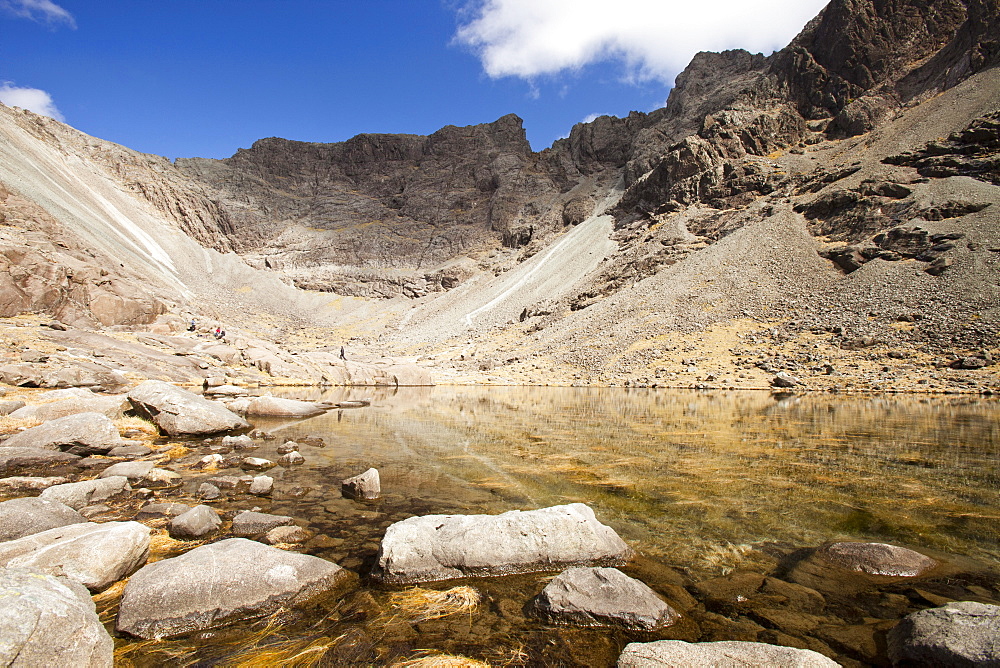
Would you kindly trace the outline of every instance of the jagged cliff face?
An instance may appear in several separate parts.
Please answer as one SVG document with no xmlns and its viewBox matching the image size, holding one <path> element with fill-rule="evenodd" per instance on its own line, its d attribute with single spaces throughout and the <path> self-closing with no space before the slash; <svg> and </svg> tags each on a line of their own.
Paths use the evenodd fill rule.
<svg viewBox="0 0 1000 668">
<path fill-rule="evenodd" d="M 886 341 L 983 346 L 999 331 L 995 250 L 1000 244 L 997 180 L 997 101 L 1000 97 L 1000 6 L 996 0 L 833 0 L 787 48 L 767 57 L 740 51 L 698 54 L 682 74 L 663 109 L 577 125 L 548 149 L 533 153 L 516 115 L 478 126 L 446 127 L 429 136 L 368 134 L 330 145 L 267 138 L 225 160 L 187 159 L 173 163 L 80 135 L 58 123 L 4 110 L 4 129 L 34 138 L 40 151 L 76 156 L 87 165 L 89 183 L 102 183 L 121 215 L 143 223 L 157 241 L 177 233 L 200 244 L 197 252 L 179 242 L 164 244 L 172 269 L 93 232 L 50 252 L 44 272 L 24 230 L 49 240 L 78 222 L 84 233 L 102 222 L 20 182 L 15 169 L 6 178 L 8 266 L 5 312 L 72 310 L 81 323 L 139 323 L 191 293 L 213 294 L 223 310 L 238 302 L 213 289 L 243 287 L 257 279 L 234 279 L 236 268 L 271 282 L 276 297 L 257 304 L 273 310 L 307 294 L 336 303 L 344 327 L 410 352 L 476 336 L 500 358 L 511 345 L 558 351 L 569 364 L 595 368 L 620 361 L 646 338 L 665 331 L 689 331 L 752 314 L 864 340 L 877 338 L 872 312 L 915 312 L 934 301 L 934 327 L 881 328 Z M 204 273 L 201 247 L 229 254 L 223 280 Z M 97 308 L 99 289 L 124 299 L 140 296 L 141 308 Z M 971 312 L 985 313 L 973 328 L 966 325 Z M 285 292 L 288 282 L 312 292 Z"/>
</svg>

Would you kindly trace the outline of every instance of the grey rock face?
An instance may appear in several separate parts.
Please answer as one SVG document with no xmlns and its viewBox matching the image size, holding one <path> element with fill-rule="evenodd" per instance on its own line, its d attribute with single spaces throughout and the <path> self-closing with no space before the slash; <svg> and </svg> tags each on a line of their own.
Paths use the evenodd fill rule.
<svg viewBox="0 0 1000 668">
<path fill-rule="evenodd" d="M 163 431 L 170 436 L 211 434 L 250 427 L 243 419 L 220 404 L 203 398 L 191 392 L 161 381 L 149 380 L 142 383 L 128 393 L 128 397 L 136 411 L 156 424 Z"/>
<path fill-rule="evenodd" d="M 248 405 L 246 415 L 251 416 L 302 417 L 309 417 L 321 414 L 325 410 L 310 402 L 280 398 L 267 395 L 252 399 Z"/>
<path fill-rule="evenodd" d="M 631 643 L 626 646 L 617 662 L 618 668 L 661 668 L 665 666 L 681 666 L 695 668 L 744 668 L 748 666 L 776 666 L 802 668 L 838 668 L 838 663 L 814 651 L 753 642 L 731 641 L 695 643 L 673 640 L 645 643 Z"/>
<path fill-rule="evenodd" d="M 1000 607 L 971 601 L 952 602 L 942 607 L 923 610 L 908 615 L 888 633 L 888 655 L 894 664 L 912 665 L 967 666 L 1000 666 Z"/>
<path fill-rule="evenodd" d="M 155 466 L 155 463 L 151 461 L 130 461 L 115 464 L 102 471 L 98 478 L 106 478 L 118 476 L 123 476 L 127 478 L 131 484 L 144 479 Z"/>
<path fill-rule="evenodd" d="M 22 408 L 26 405 L 24 401 L 16 400 L 0 400 L 0 415 L 9 415 Z"/>
<path fill-rule="evenodd" d="M 49 574 L 67 577 L 94 591 L 98 591 L 129 575 L 145 563 L 149 552 L 149 528 L 135 522 L 112 522 L 97 524 L 88 522 L 55 528 L 12 541 L 0 544 L 0 566 L 36 570 Z"/>
<path fill-rule="evenodd" d="M 614 568 L 592 568 L 578 567 L 568 569 L 549 582 L 534 602 L 537 610 L 551 621 L 586 626 L 620 626 L 625 628 L 649 631 L 668 626 L 679 618 L 679 614 L 646 585 Z"/>
<path fill-rule="evenodd" d="M 130 407 L 126 395 L 104 395 L 96 394 L 88 390 L 77 389 L 75 390 L 57 390 L 53 392 L 72 392 L 75 393 L 53 402 L 28 406 L 18 409 L 13 415 L 14 417 L 36 419 L 43 422 L 85 412 L 94 412 L 102 414 L 111 419 L 121 418 L 124 410 Z M 45 398 L 53 393 L 48 393 L 40 398 Z"/>
<path fill-rule="evenodd" d="M 232 523 L 232 531 L 234 535 L 244 537 L 261 535 L 277 527 L 290 525 L 294 523 L 294 519 L 290 516 L 274 515 L 250 511 L 245 511 L 235 516 Z"/>
<path fill-rule="evenodd" d="M 512 511 L 498 515 L 434 515 L 409 518 L 388 527 L 380 549 L 374 575 L 386 582 L 401 583 L 418 582 L 476 575 L 481 576 L 543 571 L 562 567 L 588 565 L 623 565 L 634 553 L 611 528 L 598 522 L 592 510 L 584 504 L 576 503 L 530 511 Z"/>
<path fill-rule="evenodd" d="M 882 575 L 902 577 L 915 577 L 937 566 L 937 562 L 929 557 L 906 548 L 880 543 L 839 542 L 825 546 L 818 551 L 817 555 L 844 568 L 874 575 Z"/>
<path fill-rule="evenodd" d="M 258 496 L 266 496 L 271 494 L 273 490 L 274 479 L 272 477 L 263 475 L 254 477 L 249 489 L 249 493 Z"/>
<path fill-rule="evenodd" d="M 10 447 L 5 444 L 0 447 L 0 472 L 34 466 L 77 461 L 80 456 L 48 449 L 29 447 Z"/>
<path fill-rule="evenodd" d="M 0 496 L 24 496 L 34 492 L 39 492 L 54 485 L 67 483 L 70 479 L 59 476 L 37 477 L 31 476 L 13 476 L 5 478 L 0 478 Z"/>
<path fill-rule="evenodd" d="M 116 428 L 109 418 L 103 414 L 90 412 L 71 415 L 49 421 L 13 436 L 4 443 L 7 447 L 23 447 L 43 449 L 64 450 L 76 455 L 103 454 L 120 444 L 121 438 Z"/>
<path fill-rule="evenodd" d="M 370 468 L 363 473 L 353 477 L 343 480 L 341 484 L 342 494 L 351 498 L 370 499 L 377 499 L 380 495 L 380 477 L 377 469 Z"/>
<path fill-rule="evenodd" d="M 0 568 L 0 664 L 7 666 L 76 666 L 92 668 L 112 668 L 114 643 L 97 616 L 94 603 L 86 589 L 75 582 L 30 570 Z"/>
<path fill-rule="evenodd" d="M 0 503 L 0 542 L 13 540 L 54 528 L 72 524 L 87 522 L 85 518 L 75 510 L 60 502 L 37 498 L 17 498 Z"/>
<path fill-rule="evenodd" d="M 144 638 L 160 638 L 223 625 L 230 622 L 267 615 L 283 606 L 295 606 L 337 591 L 351 580 L 350 574 L 335 564 L 315 557 L 287 552 L 244 539 L 234 538 L 199 547 L 178 557 L 149 564 L 133 575 L 125 589 L 117 622 L 117 630 Z"/>
<path fill-rule="evenodd" d="M 123 476 L 116 476 L 107 478 L 56 485 L 43 491 L 39 498 L 57 501 L 77 510 L 89 505 L 100 502 L 131 491 L 128 479 Z"/>
<path fill-rule="evenodd" d="M 214 509 L 205 505 L 198 505 L 173 519 L 169 525 L 169 532 L 172 537 L 180 539 L 199 538 L 207 535 L 217 530 L 221 524 L 221 519 Z"/>
</svg>

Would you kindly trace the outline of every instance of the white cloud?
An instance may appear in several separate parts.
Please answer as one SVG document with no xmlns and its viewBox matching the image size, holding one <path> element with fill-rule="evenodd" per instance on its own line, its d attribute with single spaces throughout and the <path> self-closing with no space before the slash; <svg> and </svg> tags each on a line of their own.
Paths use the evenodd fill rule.
<svg viewBox="0 0 1000 668">
<path fill-rule="evenodd" d="M 513 76 L 529 79 L 576 70 L 596 62 L 613 60 L 623 64 L 623 78 L 635 81 L 660 80 L 670 85 L 696 52 L 743 48 L 753 52 L 769 53 L 786 45 L 825 4 L 826 0 L 616 0 L 610 4 L 607 0 L 476 0 L 459 15 L 472 18 L 459 26 L 455 41 L 474 49 L 490 78 Z"/>
<path fill-rule="evenodd" d="M 602 116 L 610 116 L 613 114 L 601 113 L 591 113 L 584 118 L 581 122 L 585 124 L 589 124 L 598 118 Z"/>
<path fill-rule="evenodd" d="M 0 86 L 0 102 L 8 106 L 14 106 L 29 110 L 41 115 L 45 115 L 60 121 L 66 120 L 55 105 L 50 95 L 45 91 L 40 89 L 17 87 L 10 82 L 2 82 Z"/>
<path fill-rule="evenodd" d="M 52 25 L 64 23 L 75 30 L 76 26 L 74 17 L 62 7 L 49 0 L 0 0 L 0 8 L 15 16 L 32 20 L 37 22 Z"/>
</svg>

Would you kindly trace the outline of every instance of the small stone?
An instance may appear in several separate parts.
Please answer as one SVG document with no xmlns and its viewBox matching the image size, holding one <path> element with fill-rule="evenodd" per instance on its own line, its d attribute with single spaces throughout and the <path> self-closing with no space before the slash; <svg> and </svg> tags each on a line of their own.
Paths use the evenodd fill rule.
<svg viewBox="0 0 1000 668">
<path fill-rule="evenodd" d="M 246 457 L 240 463 L 240 467 L 246 470 L 251 470 L 262 471 L 267 470 L 276 466 L 276 463 L 266 459 L 254 457 Z"/>
<path fill-rule="evenodd" d="M 279 526 L 267 532 L 262 541 L 269 545 L 284 544 L 294 544 L 306 542 L 312 538 L 315 533 L 305 528 L 293 525 L 287 526 Z"/>
<path fill-rule="evenodd" d="M 286 454 L 295 451 L 299 451 L 299 446 L 297 442 L 292 441 L 289 441 L 277 446 L 276 450 L 280 454 Z"/>
<path fill-rule="evenodd" d="M 288 516 L 274 515 L 250 511 L 245 511 L 233 517 L 232 531 L 235 536 L 246 537 L 261 535 L 276 527 L 294 524 L 294 519 Z"/>
<path fill-rule="evenodd" d="M 267 496 L 271 494 L 273 490 L 274 480 L 272 477 L 264 475 L 254 477 L 250 485 L 249 492 L 250 494 L 258 496 Z"/>
<path fill-rule="evenodd" d="M 366 499 L 377 499 L 380 495 L 380 478 L 378 470 L 370 467 L 367 471 L 354 477 L 343 480 L 341 486 L 343 495 L 351 498 Z"/>
<path fill-rule="evenodd" d="M 221 523 L 221 519 L 214 509 L 205 505 L 198 505 L 173 519 L 169 525 L 169 532 L 172 537 L 180 539 L 194 539 L 202 537 L 217 531 Z"/>
<path fill-rule="evenodd" d="M 221 494 L 220 489 L 211 483 L 205 482 L 200 485 L 197 491 L 197 495 L 204 500 L 214 500 L 219 498 Z"/>
<path fill-rule="evenodd" d="M 295 451 L 283 455 L 279 458 L 278 463 L 285 467 L 304 463 L 305 459 L 301 454 Z"/>
</svg>

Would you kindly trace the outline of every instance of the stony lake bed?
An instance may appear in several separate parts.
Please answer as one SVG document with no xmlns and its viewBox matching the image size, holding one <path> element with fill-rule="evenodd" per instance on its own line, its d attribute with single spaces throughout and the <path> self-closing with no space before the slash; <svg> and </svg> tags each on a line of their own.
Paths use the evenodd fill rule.
<svg viewBox="0 0 1000 668">
<path fill-rule="evenodd" d="M 764 392 L 706 392 L 611 388 L 517 388 L 431 387 L 325 391 L 295 388 L 271 391 L 311 402 L 346 405 L 309 418 L 255 418 L 247 437 L 164 437 L 132 428 L 127 434 L 151 450 L 135 460 L 98 455 L 32 472 L 72 480 L 92 479 L 115 462 L 152 462 L 168 475 L 132 479 L 132 491 L 80 508 L 92 523 L 136 521 L 152 529 L 149 562 L 161 561 L 242 535 L 341 566 L 346 576 L 333 596 L 165 639 L 141 639 L 115 629 L 123 590 L 120 582 L 93 593 L 101 619 L 114 636 L 119 665 L 235 665 L 245 663 L 391 664 L 443 655 L 501 665 L 613 665 L 628 643 L 676 639 L 690 642 L 747 641 L 814 650 L 844 665 L 888 665 L 890 632 L 908 614 L 958 601 L 1000 604 L 997 479 L 998 403 L 994 397 L 962 396 L 775 394 Z M 542 613 L 534 600 L 563 568 L 528 573 L 391 584 L 373 576 L 388 527 L 411 517 L 430 515 L 488 515 L 584 504 L 635 553 L 619 570 L 650 588 L 677 613 L 671 624 L 654 630 L 561 623 Z M 852 571 L 836 553 L 842 544 L 875 543 L 901 547 L 934 561 L 917 575 Z M 202 503 L 222 517 L 217 529 L 197 539 L 180 540 L 167 534 L 172 518 Z M 381 495 L 371 501 L 343 495 L 340 482 L 373 467 L 380 473 Z M 280 541 L 242 528 L 235 516 L 245 510 L 284 517 Z M 268 493 L 250 493 L 251 480 L 266 476 L 274 481 Z M 248 457 L 285 463 L 257 472 Z"/>
</svg>

